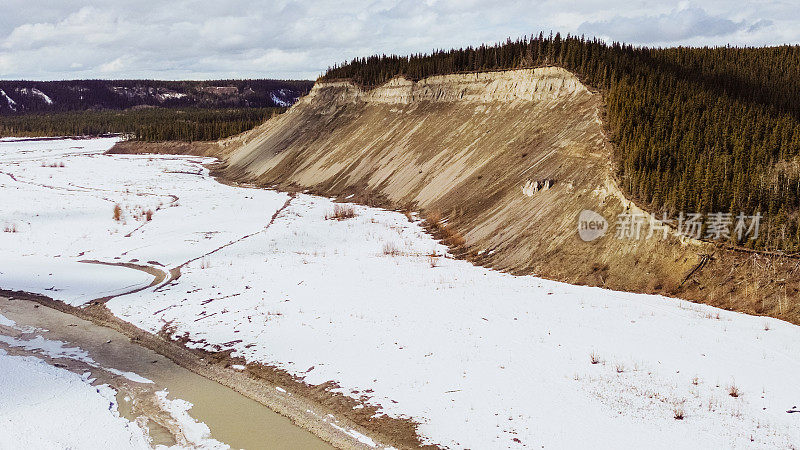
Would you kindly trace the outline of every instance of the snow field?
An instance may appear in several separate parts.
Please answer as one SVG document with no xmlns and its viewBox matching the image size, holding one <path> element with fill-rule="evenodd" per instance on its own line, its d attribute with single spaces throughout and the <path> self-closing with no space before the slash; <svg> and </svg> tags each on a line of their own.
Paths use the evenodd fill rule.
<svg viewBox="0 0 800 450">
<path fill-rule="evenodd" d="M 800 328 L 784 322 L 728 312 L 671 298 L 615 292 L 499 273 L 452 259 L 422 228 L 399 213 L 354 205 L 354 219 L 328 220 L 335 204 L 329 199 L 300 194 L 281 210 L 289 196 L 280 192 L 224 186 L 209 178 L 202 158 L 162 156 L 114 156 L 79 154 L 51 141 L 51 150 L 1 142 L 0 171 L 16 176 L 0 175 L 4 220 L 21 224 L 19 233 L 0 233 L 0 257 L 27 259 L 42 269 L 13 272 L 0 267 L 0 286 L 29 285 L 78 305 L 93 294 L 148 284 L 150 279 L 111 275 L 108 267 L 76 262 L 83 259 L 149 264 L 166 269 L 184 264 L 177 282 L 115 298 L 106 305 L 120 317 L 154 333 L 169 323 L 176 335 L 187 335 L 197 348 L 235 350 L 233 355 L 283 368 L 313 384 L 336 380 L 344 393 L 380 406 L 382 413 L 417 420 L 425 441 L 453 448 L 558 447 L 756 447 L 777 448 L 800 445 L 800 414 L 787 413 L 800 404 L 800 388 L 794 380 L 800 369 Z M 70 273 L 47 259 L 65 261 L 86 274 L 84 281 L 35 280 L 47 273 Z M 155 208 L 151 223 L 132 217 L 144 208 Z M 111 218 L 113 204 L 122 204 L 126 219 L 118 222 Z M 40 164 L 43 160 L 64 163 L 64 168 Z M 93 278 L 107 278 L 108 285 L 94 285 Z"/>
</svg>

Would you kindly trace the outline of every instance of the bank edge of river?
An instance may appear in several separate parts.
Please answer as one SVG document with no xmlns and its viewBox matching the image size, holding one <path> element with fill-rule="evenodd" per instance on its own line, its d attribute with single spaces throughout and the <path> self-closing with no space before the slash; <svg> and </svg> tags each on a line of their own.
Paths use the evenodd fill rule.
<svg viewBox="0 0 800 450">
<path fill-rule="evenodd" d="M 149 333 L 115 316 L 102 304 L 94 303 L 84 307 L 75 307 L 43 295 L 26 292 L 0 289 L 0 296 L 11 299 L 30 301 L 116 331 L 126 336 L 133 342 L 164 356 L 185 369 L 230 388 L 242 395 L 258 402 L 289 419 L 296 425 L 309 431 L 334 447 L 346 449 L 365 449 L 372 448 L 364 442 L 366 435 L 381 446 L 400 448 L 418 448 L 423 446 L 416 430 L 418 424 L 408 419 L 391 418 L 385 415 L 374 417 L 377 410 L 375 406 L 365 405 L 354 399 L 337 392 L 330 392 L 338 385 L 333 381 L 317 385 L 311 385 L 281 369 L 267 364 L 247 362 L 242 358 L 232 357 L 230 351 L 215 352 L 187 347 L 189 340 L 171 340 L 167 328 L 158 334 Z M 243 366 L 244 370 L 236 370 L 231 366 Z"/>
<path fill-rule="evenodd" d="M 223 385 L 194 373 L 174 363 L 166 357 L 135 343 L 117 331 L 23 299 L 11 300 L 0 296 L 0 314 L 14 323 L 0 325 L 0 348 L 11 356 L 31 356 L 48 364 L 84 377 L 92 385 L 107 385 L 116 392 L 117 410 L 120 416 L 145 428 L 152 445 L 219 448 L 221 443 L 237 448 L 274 450 L 288 448 L 327 449 L 332 447 L 308 431 L 291 423 L 289 419 Z M 90 427 L 81 432 L 92 432 Z"/>
</svg>

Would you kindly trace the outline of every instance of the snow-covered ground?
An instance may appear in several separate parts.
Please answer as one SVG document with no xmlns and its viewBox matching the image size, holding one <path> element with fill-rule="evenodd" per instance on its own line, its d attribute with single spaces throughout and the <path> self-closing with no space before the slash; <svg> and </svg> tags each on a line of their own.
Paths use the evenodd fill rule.
<svg viewBox="0 0 800 450">
<path fill-rule="evenodd" d="M 10 449 L 17 448 L 107 448 L 124 449 L 128 448 L 149 449 L 150 445 L 145 431 L 136 424 L 118 416 L 114 391 L 106 386 L 92 386 L 88 378 L 48 364 L 38 358 L 29 356 L 11 356 L 0 348 L 0 427 L 3 431 L 0 435 L 0 448 Z"/>
<path fill-rule="evenodd" d="M 0 256 L 4 263 L 0 270 L 0 286 L 40 293 L 77 305 L 95 298 L 112 295 L 148 285 L 154 277 L 143 272 L 122 267 L 88 263 L 79 261 L 100 261 L 108 263 L 135 262 L 156 267 L 175 266 L 247 234 L 260 230 L 276 209 L 284 203 L 288 196 L 255 189 L 235 188 L 218 184 L 207 177 L 207 171 L 199 165 L 211 159 L 178 157 L 110 156 L 101 154 L 116 142 L 115 138 L 89 140 L 0 141 L 0 232 Z M 115 204 L 121 208 L 120 220 L 113 220 Z M 146 220 L 149 211 L 153 220 Z"/>
<path fill-rule="evenodd" d="M 281 367 L 313 384 L 335 379 L 347 395 L 368 397 L 386 413 L 421 421 L 420 432 L 428 442 L 455 448 L 554 447 L 754 447 L 785 448 L 800 445 L 800 386 L 796 381 L 800 368 L 800 328 L 784 322 L 723 311 L 670 298 L 622 293 L 498 273 L 454 260 L 414 222 L 399 213 L 355 206 L 355 219 L 326 220 L 335 205 L 328 199 L 299 194 L 285 207 L 286 193 L 226 186 L 211 180 L 200 164 L 206 160 L 192 157 L 87 155 L 66 151 L 69 141 L 0 143 L 0 221 L 18 224 L 18 233 L 0 233 L 0 258 L 26 270 L 0 267 L 0 287 L 33 290 L 77 304 L 95 295 L 146 285 L 152 280 L 131 269 L 76 262 L 85 259 L 146 264 L 167 269 L 183 264 L 178 281 L 112 299 L 107 305 L 118 316 L 152 332 L 170 323 L 176 335 L 187 335 L 198 347 L 234 349 L 235 355 Z M 79 141 L 85 154 L 109 146 L 111 141 Z M 112 220 L 113 204 L 123 204 L 124 221 Z M 151 222 L 132 217 L 144 209 L 154 210 Z M 57 279 L 64 265 L 74 267 L 75 275 Z M 95 288 L 94 279 L 109 277 L 108 284 Z"/>
</svg>

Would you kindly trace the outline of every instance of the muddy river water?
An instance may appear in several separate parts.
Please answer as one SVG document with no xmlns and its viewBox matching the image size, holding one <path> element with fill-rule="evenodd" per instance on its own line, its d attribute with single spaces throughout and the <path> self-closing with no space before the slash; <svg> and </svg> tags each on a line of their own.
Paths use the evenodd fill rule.
<svg viewBox="0 0 800 450">
<path fill-rule="evenodd" d="M 48 339 L 66 342 L 69 346 L 78 347 L 89 353 L 90 357 L 103 367 L 109 367 L 126 372 L 132 372 L 153 381 L 148 390 L 168 390 L 170 398 L 179 398 L 194 404 L 188 413 L 196 420 L 204 423 L 210 428 L 212 437 L 234 448 L 259 449 L 315 449 L 334 448 L 311 433 L 293 424 L 290 420 L 259 403 L 243 396 L 232 389 L 198 375 L 176 364 L 158 353 L 131 342 L 129 338 L 119 332 L 25 300 L 11 300 L 0 296 L 0 313 L 20 325 L 39 328 L 36 334 Z M 154 444 L 170 444 L 175 442 L 168 430 L 151 423 L 149 427 Z M 120 414 L 132 420 L 136 414 L 132 413 L 125 400 L 119 399 Z"/>
</svg>

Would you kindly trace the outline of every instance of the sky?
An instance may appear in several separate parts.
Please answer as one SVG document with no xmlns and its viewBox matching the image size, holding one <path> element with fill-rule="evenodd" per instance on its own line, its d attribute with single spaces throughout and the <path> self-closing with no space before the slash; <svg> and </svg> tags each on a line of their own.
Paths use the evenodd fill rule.
<svg viewBox="0 0 800 450">
<path fill-rule="evenodd" d="M 315 79 L 330 65 L 357 57 L 380 53 L 404 54 L 495 42 L 551 30 L 647 46 L 697 45 L 751 45 L 800 44 L 800 0 L 706 1 L 534 0 L 530 1 L 426 0 L 310 0 L 301 2 L 258 0 L 3 0 L 0 22 L 0 79 L 28 79 L 45 80 L 98 78 L 198 79 L 249 78 Z"/>
</svg>

